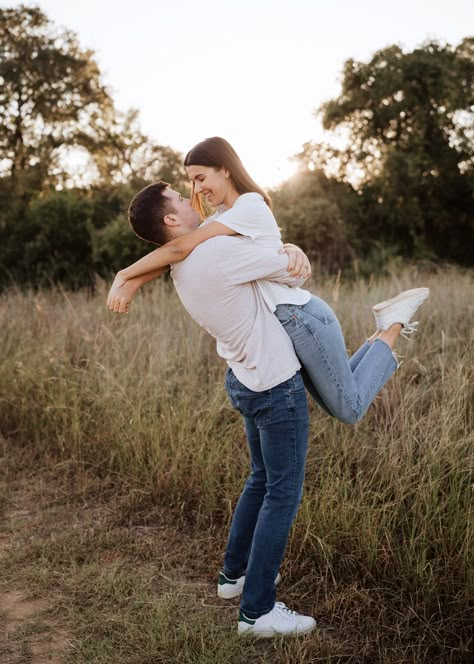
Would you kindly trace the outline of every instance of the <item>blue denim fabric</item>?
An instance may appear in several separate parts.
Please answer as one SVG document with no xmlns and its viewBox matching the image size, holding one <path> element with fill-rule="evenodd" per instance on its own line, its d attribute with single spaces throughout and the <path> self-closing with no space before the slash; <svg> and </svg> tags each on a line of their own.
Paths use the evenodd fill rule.
<svg viewBox="0 0 474 664">
<path fill-rule="evenodd" d="M 292 522 L 296 514 L 302 495 L 309 424 L 307 401 L 303 381 L 299 371 L 290 379 L 271 389 L 259 393 L 251 391 L 238 380 L 229 368 L 226 375 L 226 388 L 233 405 L 243 416 L 251 457 L 251 471 L 237 505 L 233 517 L 224 560 L 224 573 L 233 579 L 245 573 L 246 577 L 241 600 L 241 607 L 248 618 L 257 618 L 273 609 L 277 589 L 274 583 L 282 560 Z"/>
<path fill-rule="evenodd" d="M 340 325 L 334 313 L 327 303 L 313 295 L 309 302 L 303 306 L 286 304 L 277 306 L 275 313 L 292 340 L 297 355 L 303 367 L 302 374 L 306 387 L 317 403 L 329 413 L 345 423 L 354 424 L 362 418 L 375 397 L 397 368 L 398 364 L 389 346 L 384 341 L 377 339 L 372 343 L 365 342 L 349 360 L 347 354 L 344 339 Z"/>
</svg>

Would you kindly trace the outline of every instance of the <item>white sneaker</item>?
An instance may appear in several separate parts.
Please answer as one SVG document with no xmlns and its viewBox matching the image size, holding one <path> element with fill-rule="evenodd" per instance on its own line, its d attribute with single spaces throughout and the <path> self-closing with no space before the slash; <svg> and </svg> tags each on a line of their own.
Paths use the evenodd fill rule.
<svg viewBox="0 0 474 664">
<path fill-rule="evenodd" d="M 429 288 L 422 287 L 404 291 L 395 297 L 377 304 L 373 306 L 374 313 L 378 331 L 386 330 L 392 325 L 398 323 L 404 327 L 403 333 L 405 335 L 410 334 L 417 329 L 418 322 L 409 322 L 418 308 L 429 295 Z"/>
<path fill-rule="evenodd" d="M 240 610 L 238 626 L 238 634 L 260 638 L 265 638 L 274 637 L 280 635 L 299 635 L 307 633 L 313 630 L 317 624 L 313 617 L 301 615 L 287 608 L 284 603 L 276 602 L 273 609 L 268 613 L 263 615 L 257 619 L 250 619 Z"/>
<path fill-rule="evenodd" d="M 245 580 L 245 574 L 235 580 L 228 579 L 226 575 L 220 571 L 218 579 L 217 593 L 220 598 L 225 599 L 232 599 L 239 596 L 242 592 Z M 278 585 L 281 580 L 281 576 L 279 572 L 275 580 L 275 585 Z"/>
</svg>

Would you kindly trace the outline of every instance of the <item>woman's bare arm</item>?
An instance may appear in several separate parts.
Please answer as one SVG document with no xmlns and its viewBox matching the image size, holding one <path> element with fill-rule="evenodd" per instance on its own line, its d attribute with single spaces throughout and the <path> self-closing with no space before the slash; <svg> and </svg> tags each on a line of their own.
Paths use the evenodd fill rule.
<svg viewBox="0 0 474 664">
<path fill-rule="evenodd" d="M 112 311 L 119 313 L 128 313 L 128 308 L 137 291 L 145 284 L 166 272 L 169 266 L 167 266 L 150 272 L 146 274 L 126 280 L 123 279 L 117 274 L 108 295 L 107 302 L 107 307 Z"/>
<path fill-rule="evenodd" d="M 126 281 L 130 279 L 134 278 L 183 260 L 201 243 L 213 237 L 220 235 L 235 235 L 236 232 L 223 224 L 215 221 L 208 224 L 174 239 L 150 253 L 123 270 L 119 271 L 117 275 Z"/>
</svg>

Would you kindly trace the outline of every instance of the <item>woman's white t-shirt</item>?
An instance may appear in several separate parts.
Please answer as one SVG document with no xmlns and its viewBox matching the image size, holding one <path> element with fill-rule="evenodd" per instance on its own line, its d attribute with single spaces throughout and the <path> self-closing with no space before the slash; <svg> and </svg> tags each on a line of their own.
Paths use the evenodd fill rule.
<svg viewBox="0 0 474 664">
<path fill-rule="evenodd" d="M 217 221 L 225 225 L 241 235 L 251 238 L 256 244 L 266 248 L 283 248 L 280 232 L 272 212 L 262 196 L 255 192 L 249 192 L 241 195 L 230 209 L 225 209 L 221 207 L 203 223 L 206 224 Z M 284 284 L 263 280 L 257 280 L 257 285 L 268 307 L 273 313 L 278 304 L 289 304 L 304 305 L 311 299 L 311 293 L 300 288 L 293 288 Z"/>
</svg>

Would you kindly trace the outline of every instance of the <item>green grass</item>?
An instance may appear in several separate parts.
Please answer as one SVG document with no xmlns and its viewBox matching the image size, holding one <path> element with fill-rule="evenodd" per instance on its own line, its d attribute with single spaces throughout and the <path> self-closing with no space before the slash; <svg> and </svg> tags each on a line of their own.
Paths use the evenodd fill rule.
<svg viewBox="0 0 474 664">
<path fill-rule="evenodd" d="M 75 663 L 153 664 L 157 662 L 454 662 L 471 661 L 474 646 L 473 415 L 474 337 L 473 274 L 447 270 L 421 275 L 412 270 L 388 279 L 365 281 L 324 280 L 311 288 L 335 307 L 352 351 L 373 328 L 370 304 L 412 285 L 430 285 L 432 295 L 420 311 L 420 331 L 412 342 L 399 342 L 404 363 L 357 427 L 337 423 L 312 405 L 310 441 L 305 494 L 288 546 L 279 598 L 299 610 L 313 613 L 320 629 L 302 641 L 244 644 L 235 637 L 235 609 L 214 598 L 214 580 L 220 564 L 230 517 L 247 470 L 248 458 L 241 421 L 228 402 L 222 383 L 224 364 L 217 358 L 213 342 L 184 312 L 170 284 L 158 283 L 135 301 L 128 316 L 114 316 L 105 307 L 105 286 L 95 295 L 62 292 L 6 293 L 0 300 L 2 339 L 0 418 L 6 476 L 22 495 L 30 495 L 37 508 L 37 528 L 29 522 L 7 531 L 12 545 L 0 564 L 3 586 L 25 587 L 50 596 L 51 611 L 67 625 L 72 641 L 65 660 Z M 7 510 L 12 498 L 9 484 L 0 494 L 0 506 Z"/>
</svg>

